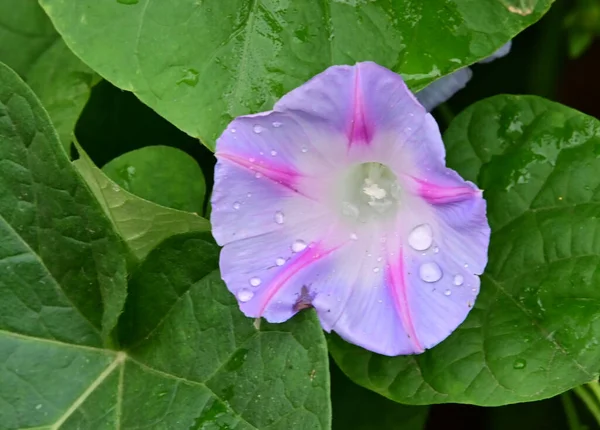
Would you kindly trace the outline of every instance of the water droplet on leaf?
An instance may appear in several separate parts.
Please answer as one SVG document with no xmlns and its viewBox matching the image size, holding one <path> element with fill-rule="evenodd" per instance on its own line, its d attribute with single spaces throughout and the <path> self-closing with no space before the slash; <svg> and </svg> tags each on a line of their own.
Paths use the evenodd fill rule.
<svg viewBox="0 0 600 430">
<path fill-rule="evenodd" d="M 518 359 L 514 361 L 513 366 L 514 369 L 520 370 L 524 369 L 527 365 L 527 364 L 526 360 L 522 359 Z"/>
<path fill-rule="evenodd" d="M 189 86 L 195 87 L 197 85 L 199 78 L 199 72 L 196 70 L 192 68 L 187 68 L 183 70 L 183 76 L 178 82 L 177 80 L 177 84 L 185 84 Z"/>
</svg>

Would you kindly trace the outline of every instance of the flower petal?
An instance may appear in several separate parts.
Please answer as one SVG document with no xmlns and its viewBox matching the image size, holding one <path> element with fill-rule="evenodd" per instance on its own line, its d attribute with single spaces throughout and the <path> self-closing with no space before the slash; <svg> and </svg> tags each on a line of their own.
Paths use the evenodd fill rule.
<svg viewBox="0 0 600 430">
<path fill-rule="evenodd" d="M 512 40 L 511 40 L 501 47 L 495 52 L 490 56 L 484 59 L 479 61 L 480 64 L 485 64 L 491 62 L 495 60 L 503 57 L 509 54 L 511 50 L 512 46 Z"/>
<path fill-rule="evenodd" d="M 452 96 L 465 87 L 472 77 L 472 72 L 470 68 L 466 67 L 443 77 L 435 81 L 417 93 L 416 96 L 419 101 L 428 112 L 432 111 L 436 107 L 450 99 Z"/>
</svg>

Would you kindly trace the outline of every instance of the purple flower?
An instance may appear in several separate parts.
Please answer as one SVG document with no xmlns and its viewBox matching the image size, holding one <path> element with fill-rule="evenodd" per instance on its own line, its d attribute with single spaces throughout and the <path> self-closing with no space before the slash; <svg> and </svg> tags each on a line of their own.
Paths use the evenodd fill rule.
<svg viewBox="0 0 600 430">
<path fill-rule="evenodd" d="M 486 266 L 489 232 L 481 190 L 445 166 L 445 152 L 437 124 L 410 92 L 399 75 L 368 61 L 354 66 L 333 66 L 282 98 L 270 112 L 236 118 L 218 140 L 212 215 L 213 234 L 222 248 L 220 263 L 223 279 L 240 304 L 240 308 L 248 317 L 263 317 L 272 322 L 283 322 L 305 307 L 314 306 L 324 330 L 333 330 L 350 342 L 384 355 L 418 354 L 442 341 L 465 319 L 479 291 L 479 276 Z"/>
</svg>

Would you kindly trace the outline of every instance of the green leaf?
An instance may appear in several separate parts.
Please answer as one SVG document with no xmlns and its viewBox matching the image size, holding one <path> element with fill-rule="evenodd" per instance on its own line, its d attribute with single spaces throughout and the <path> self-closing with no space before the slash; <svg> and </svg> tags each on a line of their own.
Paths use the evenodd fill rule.
<svg viewBox="0 0 600 430">
<path fill-rule="evenodd" d="M 185 429 L 237 429 L 304 430 L 330 429 L 329 378 L 324 337 L 314 312 L 307 312 L 287 323 L 275 326 L 265 324 L 259 329 L 239 311 L 235 298 L 226 289 L 217 272 L 211 270 L 217 265 L 218 248 L 206 241 L 202 234 L 173 237 L 157 247 L 131 277 L 131 291 L 123 318 L 126 327 L 133 323 L 135 330 L 125 332 L 122 341 L 127 350 L 119 352 L 83 346 L 79 343 L 39 339 L 34 332 L 27 336 L 0 331 L 0 396 L 0 428 L 42 427 L 68 429 L 131 429 L 144 428 Z M 67 324 L 59 328 L 67 332 L 71 329 Z"/>
<path fill-rule="evenodd" d="M 174 148 L 163 146 L 151 146 L 126 153 L 106 164 L 102 170 L 108 177 L 124 189 L 138 196 L 167 207 L 195 213 L 203 213 L 203 207 L 205 192 L 205 182 L 201 169 L 194 159 L 184 152 Z"/>
<path fill-rule="evenodd" d="M 333 430 L 371 430 L 375 429 L 388 430 L 423 430 L 428 417 L 429 406 L 409 406 L 396 403 L 384 397 L 357 385 L 348 379 L 332 361 L 331 366 L 331 381 L 333 416 Z"/>
<path fill-rule="evenodd" d="M 596 269 L 600 261 L 600 121 L 566 107 L 535 97 L 498 96 L 475 104 L 459 115 L 451 125 L 445 136 L 448 164 L 484 190 L 492 233 L 488 263 L 475 306 L 465 322 L 444 342 L 420 356 L 383 357 L 350 345 L 332 336 L 329 348 L 340 367 L 356 382 L 399 402 L 414 404 L 456 402 L 491 406 L 537 400 L 553 396 L 597 377 L 600 363 L 600 272 Z"/>
<path fill-rule="evenodd" d="M 105 211 L 112 221 L 117 231 L 127 244 L 135 257 L 139 260 L 143 260 L 154 247 L 167 238 L 181 233 L 209 231 L 211 226 L 207 220 L 195 214 L 165 207 L 138 197 L 124 190 L 106 176 L 101 170 L 96 167 L 84 151 L 79 147 L 80 158 L 72 162 L 87 182 Z"/>
<path fill-rule="evenodd" d="M 125 301 L 126 291 L 125 261 L 123 257 L 123 246 L 86 184 L 71 166 L 46 113 L 33 93 L 12 70 L 0 63 L 0 329 L 28 335 L 33 333 L 42 338 L 76 342 L 86 345 L 100 345 L 115 326 Z M 61 329 L 68 324 L 69 330 Z"/>
<path fill-rule="evenodd" d="M 417 90 L 434 80 L 491 54 L 519 32 L 539 19 L 553 0 L 409 0 L 374 1 L 356 0 L 322 0 L 318 2 L 247 0 L 232 0 L 216 2 L 181 0 L 176 3 L 152 0 L 105 1 L 89 0 L 41 0 L 42 5 L 71 49 L 97 72 L 120 88 L 134 92 L 140 99 L 181 129 L 213 149 L 217 137 L 231 119 L 240 115 L 269 109 L 279 97 L 333 64 L 352 64 L 357 61 L 372 60 L 403 74 L 412 89 Z"/>
<path fill-rule="evenodd" d="M 18 72 L 36 94 L 48 112 L 64 146 L 69 149 L 75 124 L 90 94 L 91 87 L 97 78 L 96 74 L 79 60 L 67 47 L 61 38 L 55 31 L 50 21 L 36 0 L 0 0 L 0 60 Z"/>
</svg>

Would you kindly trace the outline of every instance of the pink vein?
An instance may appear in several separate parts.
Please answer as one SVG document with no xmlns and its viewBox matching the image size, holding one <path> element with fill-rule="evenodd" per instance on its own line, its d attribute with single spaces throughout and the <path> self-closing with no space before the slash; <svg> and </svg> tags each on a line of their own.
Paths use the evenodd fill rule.
<svg viewBox="0 0 600 430">
<path fill-rule="evenodd" d="M 402 324 L 417 352 L 423 352 L 424 349 L 417 337 L 408 303 L 407 290 L 404 275 L 404 270 L 403 251 L 400 249 L 396 264 L 391 264 L 388 270 L 388 275 L 390 282 L 390 290 L 399 316 L 401 320 Z"/>
<path fill-rule="evenodd" d="M 291 190 L 306 197 L 311 198 L 300 191 L 296 186 L 297 179 L 302 176 L 302 175 L 295 171 L 283 168 L 278 168 L 259 163 L 253 162 L 243 157 L 227 153 L 217 153 L 217 157 L 231 162 L 241 167 L 259 174 L 266 178 Z"/>
<path fill-rule="evenodd" d="M 368 144 L 370 140 L 364 117 L 364 105 L 362 96 L 362 92 L 360 84 L 360 77 L 359 68 L 358 65 L 355 69 L 355 73 L 353 97 L 353 107 L 350 132 L 348 136 L 349 140 L 349 147 L 356 143 Z"/>
<path fill-rule="evenodd" d="M 429 203 L 434 204 L 444 204 L 453 203 L 466 200 L 475 196 L 481 194 L 481 190 L 474 189 L 468 186 L 448 187 L 441 186 L 424 181 L 414 177 L 410 177 L 418 184 L 418 194 Z"/>
<path fill-rule="evenodd" d="M 325 251 L 319 251 L 319 247 L 316 245 L 312 248 L 308 248 L 294 261 L 290 264 L 270 282 L 267 292 L 263 295 L 262 302 L 260 307 L 259 316 L 262 316 L 265 310 L 272 300 L 273 298 L 290 279 L 301 270 L 320 260 L 333 252 L 340 247 L 336 247 Z"/>
</svg>

